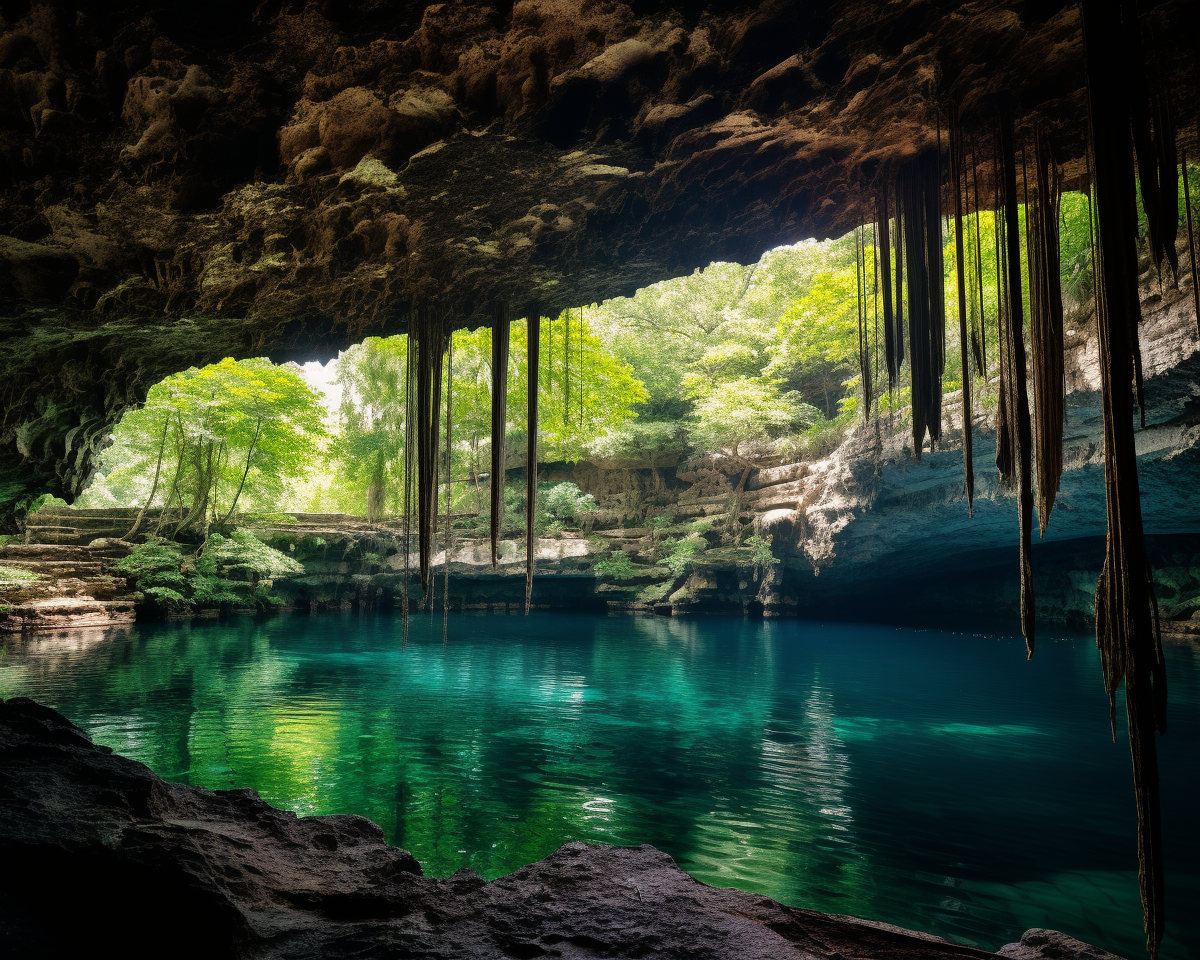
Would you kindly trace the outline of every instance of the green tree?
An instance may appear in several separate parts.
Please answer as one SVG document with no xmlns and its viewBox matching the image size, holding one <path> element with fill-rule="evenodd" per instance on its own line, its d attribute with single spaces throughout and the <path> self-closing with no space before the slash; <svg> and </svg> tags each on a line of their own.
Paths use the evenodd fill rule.
<svg viewBox="0 0 1200 960">
<path fill-rule="evenodd" d="M 348 493 L 352 509 L 363 512 L 374 522 L 390 509 L 394 512 L 401 507 L 404 461 L 405 429 L 405 385 L 409 342 L 404 335 L 383 338 L 372 337 L 344 351 L 338 359 L 336 381 L 342 388 L 338 433 L 331 448 L 333 457 L 339 469 L 336 478 L 340 488 Z"/>
<path fill-rule="evenodd" d="M 278 366 L 264 359 L 227 360 L 174 374 L 150 389 L 144 406 L 125 415 L 114 432 L 113 443 L 102 456 L 103 492 L 97 491 L 96 499 L 148 506 L 158 503 L 177 509 L 180 518 L 172 530 L 176 535 L 198 525 L 227 524 L 239 506 L 273 507 L 283 495 L 288 482 L 306 475 L 325 435 L 320 402 L 293 365 Z"/>
<path fill-rule="evenodd" d="M 754 465 L 754 456 L 745 448 L 752 443 L 768 441 L 793 430 L 810 427 L 821 419 L 818 410 L 803 401 L 797 393 L 780 391 L 778 383 L 765 379 L 740 378 L 732 381 L 716 383 L 707 391 L 698 397 L 689 429 L 693 444 L 703 450 L 718 450 L 737 464 L 747 469 Z"/>
<path fill-rule="evenodd" d="M 858 318 L 853 265 L 848 270 L 826 271 L 817 275 L 805 296 L 779 318 L 768 373 L 782 377 L 810 401 L 822 404 L 827 420 L 834 417 L 842 383 L 855 375 L 858 355 Z"/>
</svg>

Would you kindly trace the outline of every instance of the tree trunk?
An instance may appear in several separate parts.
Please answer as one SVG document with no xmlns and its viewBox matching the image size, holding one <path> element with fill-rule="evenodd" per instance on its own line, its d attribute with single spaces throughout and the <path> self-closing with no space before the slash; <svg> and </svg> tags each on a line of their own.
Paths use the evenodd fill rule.
<svg viewBox="0 0 1200 960">
<path fill-rule="evenodd" d="M 235 509 L 246 481 L 258 440 L 261 434 L 262 418 L 257 420 L 255 436 L 247 453 L 246 463 L 239 486 L 228 511 L 218 526 L 224 527 L 229 521 Z"/>
<path fill-rule="evenodd" d="M 152 488 L 148 497 L 139 512 L 132 527 L 121 539 L 128 542 L 136 533 L 141 525 L 147 509 L 153 500 L 158 487 L 167 434 L 169 427 L 169 418 L 164 420 L 162 436 L 160 442 Z"/>
</svg>

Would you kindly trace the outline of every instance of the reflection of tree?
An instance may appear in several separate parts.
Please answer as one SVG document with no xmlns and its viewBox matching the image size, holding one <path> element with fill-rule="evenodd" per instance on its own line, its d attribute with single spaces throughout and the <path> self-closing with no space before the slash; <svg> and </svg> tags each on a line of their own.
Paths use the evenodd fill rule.
<svg viewBox="0 0 1200 960">
<path fill-rule="evenodd" d="M 145 626 L 87 652 L 48 653 L 18 682 L 77 718 L 109 744 L 170 776 L 216 788 L 253 785 L 270 802 L 304 813 L 355 812 L 369 817 L 439 876 L 466 865 L 491 878 L 539 858 L 569 839 L 657 843 L 704 880 L 753 887 L 798 901 L 808 897 L 808 876 L 850 898 L 858 876 L 837 867 L 846 857 L 832 847 L 854 828 L 845 798 L 849 768 L 833 729 L 832 697 L 772 637 L 771 628 L 739 623 L 716 630 L 692 622 L 593 618 L 463 619 L 459 639 L 443 654 L 438 629 L 423 638 L 420 622 L 406 650 L 396 643 L 389 619 L 333 617 L 189 626 Z"/>
</svg>

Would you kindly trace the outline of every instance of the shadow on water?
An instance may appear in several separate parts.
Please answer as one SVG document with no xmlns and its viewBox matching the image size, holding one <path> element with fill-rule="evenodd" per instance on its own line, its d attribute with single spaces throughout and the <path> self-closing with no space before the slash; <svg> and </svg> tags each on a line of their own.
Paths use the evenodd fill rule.
<svg viewBox="0 0 1200 960">
<path fill-rule="evenodd" d="M 1089 637 L 1045 638 L 1027 663 L 1020 638 L 801 621 L 697 620 L 543 614 L 532 617 L 452 615 L 449 648 L 441 649 L 441 618 L 414 617 L 411 641 L 402 649 L 398 619 L 347 614 L 222 623 L 140 625 L 120 631 L 81 631 L 11 642 L 0 655 L 0 696 L 29 695 L 59 709 L 101 742 L 173 779 L 215 788 L 252 786 L 272 803 L 303 813 L 357 813 L 370 817 L 436 876 L 467 866 L 490 879 L 544 856 L 568 840 L 656 844 L 705 882 L 760 892 L 790 904 L 876 918 L 994 949 L 1030 926 L 1052 926 L 1131 957 L 1143 955 L 1127 744 L 1110 742 L 1097 654 Z M 1200 790 L 1200 651 L 1189 645 L 1168 648 L 1172 701 L 1171 732 L 1160 740 L 1169 897 L 1164 957 L 1200 956 L 1200 832 L 1192 805 Z"/>
</svg>

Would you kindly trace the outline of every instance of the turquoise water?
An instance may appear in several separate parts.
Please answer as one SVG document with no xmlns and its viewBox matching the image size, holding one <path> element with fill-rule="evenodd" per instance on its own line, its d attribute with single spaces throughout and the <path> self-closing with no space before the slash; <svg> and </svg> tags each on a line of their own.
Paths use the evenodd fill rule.
<svg viewBox="0 0 1200 960">
<path fill-rule="evenodd" d="M 53 705 L 101 741 L 171 779 L 217 788 L 253 786 L 270 802 L 302 813 L 358 813 L 371 818 L 436 876 L 467 866 L 491 879 L 547 854 L 568 840 L 655 844 L 705 882 L 760 892 L 790 904 L 880 919 L 993 949 L 1033 926 L 1053 926 L 1130 957 L 1143 956 L 1128 743 L 1111 743 L 1097 654 L 1089 638 L 1046 639 L 1027 663 L 1021 639 L 865 626 L 721 619 L 684 620 L 540 614 L 531 617 L 451 616 L 449 645 L 442 648 L 441 619 L 415 618 L 413 636 L 402 650 L 397 619 L 333 615 L 78 632 L 9 642 L 0 656 L 0 696 L 27 695 Z M 1160 740 L 1169 899 L 1164 957 L 1200 957 L 1200 648 L 1168 648 L 1172 704 L 1169 734 Z"/>
</svg>

